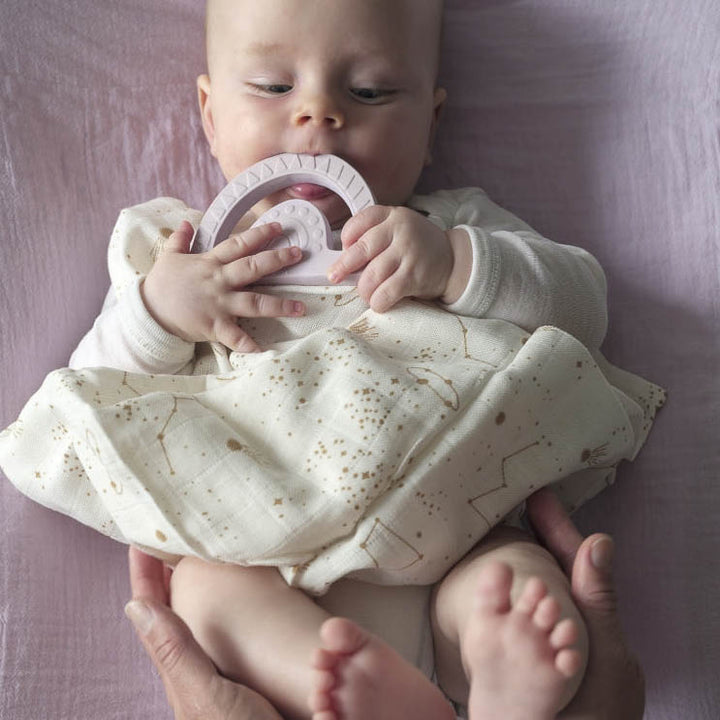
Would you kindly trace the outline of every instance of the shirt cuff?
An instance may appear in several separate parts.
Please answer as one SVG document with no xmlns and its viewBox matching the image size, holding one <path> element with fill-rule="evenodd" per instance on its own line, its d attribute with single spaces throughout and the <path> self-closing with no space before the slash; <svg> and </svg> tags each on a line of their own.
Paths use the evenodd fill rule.
<svg viewBox="0 0 720 720">
<path fill-rule="evenodd" d="M 480 318 L 486 314 L 494 302 L 500 278 L 500 252 L 487 233 L 479 228 L 461 224 L 458 228 L 466 231 L 470 239 L 472 251 L 472 266 L 469 281 L 464 291 L 458 300 L 451 304 L 443 306 L 449 311 L 459 315 Z"/>
<path fill-rule="evenodd" d="M 121 314 L 122 322 L 128 337 L 136 348 L 144 356 L 149 365 L 158 367 L 173 366 L 180 367 L 191 360 L 194 353 L 195 343 L 186 341 L 163 329 L 150 314 L 144 303 L 140 289 L 141 284 L 144 278 L 138 278 L 137 282 L 126 288 L 124 295 L 127 312 Z"/>
</svg>

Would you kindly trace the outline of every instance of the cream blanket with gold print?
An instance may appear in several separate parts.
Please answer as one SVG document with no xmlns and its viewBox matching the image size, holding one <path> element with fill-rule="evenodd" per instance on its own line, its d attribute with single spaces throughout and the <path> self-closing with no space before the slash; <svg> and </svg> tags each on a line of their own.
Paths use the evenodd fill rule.
<svg viewBox="0 0 720 720">
<path fill-rule="evenodd" d="M 54 371 L 27 404 L 17 421 L 0 435 L 0 466 L 17 488 L 35 501 L 71 516 L 109 536 L 165 558 L 187 555 L 234 563 L 276 565 L 288 582 L 318 594 L 342 576 L 389 584 L 433 584 L 485 534 L 537 488 L 555 482 L 569 507 L 577 506 L 612 481 L 619 461 L 635 457 L 665 396 L 660 388 L 611 366 L 563 331 L 547 326 L 530 334 L 504 321 L 460 317 L 436 305 L 407 300 L 382 315 L 370 311 L 352 288 L 291 287 L 267 290 L 304 299 L 309 312 L 302 318 L 245 320 L 242 325 L 266 352 L 244 355 L 198 343 L 193 360 L 176 375 L 143 375 L 105 368 Z M 183 220 L 200 217 L 177 200 L 161 199 L 121 213 L 108 250 L 113 297 L 127 300 L 152 265 L 158 242 Z"/>
<path fill-rule="evenodd" d="M 529 334 L 506 322 L 458 317 L 432 305 L 406 301 L 383 316 L 365 308 L 349 326 L 321 329 L 258 354 L 232 355 L 227 373 L 189 376 L 146 376 L 107 369 L 53 371 L 14 424 L 0 435 L 0 463 L 11 481 L 26 495 L 119 540 L 134 543 L 160 556 L 189 555 L 235 563 L 277 565 L 288 582 L 318 594 L 343 575 L 374 582 L 424 584 L 435 582 L 493 526 L 538 487 L 559 481 L 569 505 L 579 504 L 612 481 L 618 461 L 636 456 L 664 395 L 658 387 L 612 367 L 562 331 L 548 326 Z M 318 304 L 361 303 L 352 291 L 345 295 L 317 295 Z"/>
</svg>

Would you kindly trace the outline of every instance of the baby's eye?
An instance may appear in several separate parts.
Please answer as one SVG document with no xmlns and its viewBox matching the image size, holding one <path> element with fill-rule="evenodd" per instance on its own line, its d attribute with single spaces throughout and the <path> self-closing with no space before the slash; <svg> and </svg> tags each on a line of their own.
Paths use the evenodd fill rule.
<svg viewBox="0 0 720 720">
<path fill-rule="evenodd" d="M 386 100 L 390 97 L 395 94 L 394 90 L 374 88 L 351 88 L 351 93 L 359 100 L 366 103 L 378 103 Z"/>
<path fill-rule="evenodd" d="M 257 92 L 270 95 L 281 95 L 289 93 L 293 89 L 292 85 L 278 83 L 276 84 L 272 83 L 262 84 L 255 83 L 251 85 Z"/>
</svg>

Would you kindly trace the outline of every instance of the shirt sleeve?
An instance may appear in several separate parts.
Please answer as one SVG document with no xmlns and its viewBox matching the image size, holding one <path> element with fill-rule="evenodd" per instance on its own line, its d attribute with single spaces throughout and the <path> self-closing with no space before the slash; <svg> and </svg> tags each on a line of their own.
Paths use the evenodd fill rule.
<svg viewBox="0 0 720 720">
<path fill-rule="evenodd" d="M 468 285 L 459 299 L 447 308 L 456 314 L 506 320 L 531 332 L 544 325 L 555 326 L 573 335 L 590 349 L 598 349 L 607 331 L 607 290 L 604 272 L 595 258 L 588 252 L 578 247 L 556 243 L 541 236 L 521 220 L 492 202 L 481 189 L 466 188 L 455 191 L 441 191 L 430 196 L 412 198 L 410 206 L 427 214 L 429 219 L 445 229 L 462 228 L 468 235 L 471 244 L 473 260 Z"/>
<path fill-rule="evenodd" d="M 122 211 L 114 229 L 108 249 L 108 264 L 111 280 L 111 286 L 101 312 L 70 358 L 69 365 L 73 369 L 101 366 L 148 374 L 176 374 L 184 371 L 194 359 L 195 343 L 188 342 L 168 332 L 157 323 L 145 307 L 141 292 L 141 286 L 164 239 L 186 219 L 195 225 L 199 214 L 189 209 L 179 201 L 165 197 L 156 200 Z"/>
<path fill-rule="evenodd" d="M 152 317 L 147 310 L 142 299 L 139 281 L 127 289 L 119 302 L 111 286 L 101 312 L 70 358 L 69 367 L 75 369 L 100 366 L 146 374 L 173 374 L 181 372 L 193 359 L 195 345 L 165 331 Z"/>
</svg>

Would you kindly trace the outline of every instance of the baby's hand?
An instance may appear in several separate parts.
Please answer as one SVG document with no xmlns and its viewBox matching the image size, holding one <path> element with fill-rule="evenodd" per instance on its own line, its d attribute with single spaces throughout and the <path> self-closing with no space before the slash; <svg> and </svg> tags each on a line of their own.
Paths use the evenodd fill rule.
<svg viewBox="0 0 720 720">
<path fill-rule="evenodd" d="M 403 298 L 412 297 L 429 299 L 442 298 L 445 294 L 454 266 L 454 252 L 448 234 L 417 212 L 403 207 L 372 206 L 357 214 L 346 223 L 341 234 L 343 253 L 327 272 L 330 282 L 337 282 L 366 265 L 358 281 L 358 294 L 377 312 L 385 312 Z"/>
<path fill-rule="evenodd" d="M 277 222 L 261 226 L 230 237 L 206 253 L 190 254 L 189 250 L 194 228 L 187 222 L 183 222 L 179 230 L 171 235 L 142 285 L 143 299 L 149 312 L 162 327 L 173 334 L 188 341 L 219 341 L 231 349 L 242 352 L 258 351 L 259 347 L 237 324 L 236 319 L 246 317 L 290 317 L 304 315 L 304 303 L 244 290 L 245 286 L 258 282 L 265 276 L 297 262 L 302 258 L 302 250 L 293 247 L 261 251 L 271 240 L 282 234 L 282 227 Z"/>
</svg>

